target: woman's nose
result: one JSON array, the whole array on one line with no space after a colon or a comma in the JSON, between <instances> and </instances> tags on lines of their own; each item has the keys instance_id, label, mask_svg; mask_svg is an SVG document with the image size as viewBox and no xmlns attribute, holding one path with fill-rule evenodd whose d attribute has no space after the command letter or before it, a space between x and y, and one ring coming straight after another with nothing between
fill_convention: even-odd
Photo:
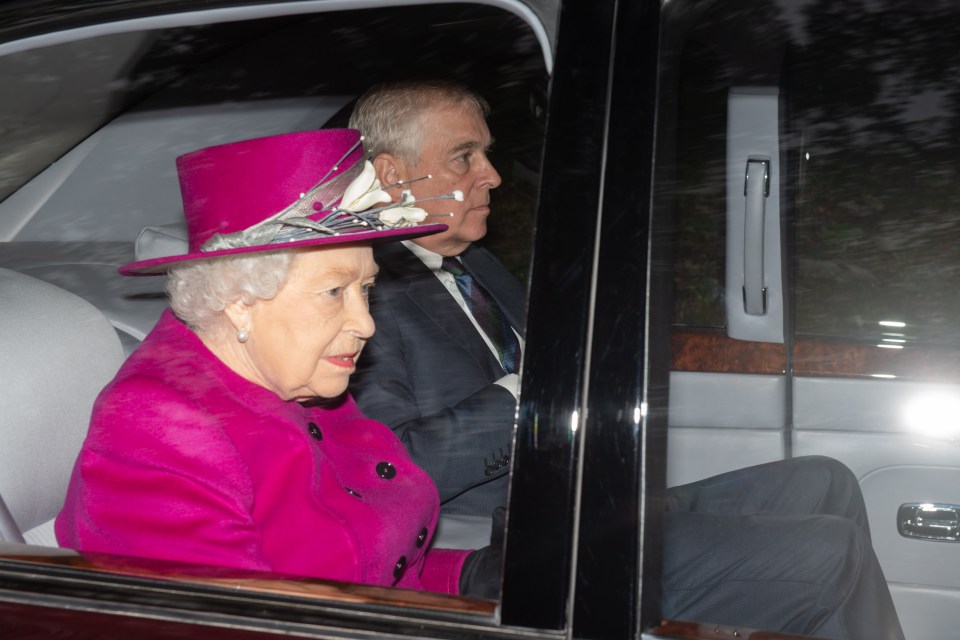
<instances>
[{"instance_id":1,"label":"woman's nose","mask_svg":"<svg viewBox=\"0 0 960 640\"><path fill-rule=\"evenodd\" d=\"M368 302L366 298L362 296L357 296L352 299L348 308L348 317L344 328L358 337L365 340L371 338L375 331L375 323L369 311Z\"/></svg>"}]
</instances>

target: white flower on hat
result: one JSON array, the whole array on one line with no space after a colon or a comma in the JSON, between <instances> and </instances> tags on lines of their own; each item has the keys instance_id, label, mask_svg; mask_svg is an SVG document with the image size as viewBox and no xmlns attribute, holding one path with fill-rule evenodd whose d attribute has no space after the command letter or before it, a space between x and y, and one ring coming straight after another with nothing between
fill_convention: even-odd
<instances>
[{"instance_id":1,"label":"white flower on hat","mask_svg":"<svg viewBox=\"0 0 960 640\"><path fill-rule=\"evenodd\" d=\"M391 198L381 187L380 183L376 176L375 170L370 160L365 160L361 173L346 187L338 209L352 213L362 212L378 204L391 202Z\"/></svg>"},{"instance_id":2,"label":"white flower on hat","mask_svg":"<svg viewBox=\"0 0 960 640\"><path fill-rule=\"evenodd\" d=\"M414 198L409 190L403 190L399 202L384 208L379 213L379 217L381 221L393 227L398 227L413 226L425 220L427 216L426 212L421 208L414 206L415 202Z\"/></svg>"}]
</instances>

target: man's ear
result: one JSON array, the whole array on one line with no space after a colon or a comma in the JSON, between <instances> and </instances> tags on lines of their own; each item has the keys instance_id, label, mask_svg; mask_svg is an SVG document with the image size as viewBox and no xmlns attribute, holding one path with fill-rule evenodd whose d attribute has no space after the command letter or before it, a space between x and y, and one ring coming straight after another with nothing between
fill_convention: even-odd
<instances>
[{"instance_id":1,"label":"man's ear","mask_svg":"<svg viewBox=\"0 0 960 640\"><path fill-rule=\"evenodd\" d=\"M406 179L406 166L400 159L388 153L380 153L371 161L375 170L376 176L382 187L395 184L401 180ZM397 187L385 190L395 203L400 200L402 189Z\"/></svg>"}]
</instances>

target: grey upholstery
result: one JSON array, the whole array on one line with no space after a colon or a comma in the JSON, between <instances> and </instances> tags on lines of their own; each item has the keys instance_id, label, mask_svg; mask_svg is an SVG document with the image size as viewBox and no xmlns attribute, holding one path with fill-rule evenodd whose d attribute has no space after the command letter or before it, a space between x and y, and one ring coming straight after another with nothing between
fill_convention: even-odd
<instances>
[{"instance_id":1,"label":"grey upholstery","mask_svg":"<svg viewBox=\"0 0 960 640\"><path fill-rule=\"evenodd\" d=\"M61 508L74 462L87 431L92 405L99 392L113 376L124 359L124 352L116 332L104 315L83 299L52 284L0 267L0 540L56 545L52 532L52 520ZM8 530L13 523L19 531Z\"/></svg>"},{"instance_id":2,"label":"grey upholstery","mask_svg":"<svg viewBox=\"0 0 960 640\"><path fill-rule=\"evenodd\" d=\"M121 242L48 241L14 242L0 242L0 266L43 280L77 295L101 310L118 332L130 354L152 328L168 305L166 294L166 278L162 276L139 278L126 277L119 274L116 268L134 260L134 246L130 240Z\"/></svg>"},{"instance_id":3,"label":"grey upholstery","mask_svg":"<svg viewBox=\"0 0 960 640\"><path fill-rule=\"evenodd\" d=\"M479 549L490 544L492 521L491 517L460 514L441 514L439 518L437 528L431 545L436 548L469 549Z\"/></svg>"}]
</instances>

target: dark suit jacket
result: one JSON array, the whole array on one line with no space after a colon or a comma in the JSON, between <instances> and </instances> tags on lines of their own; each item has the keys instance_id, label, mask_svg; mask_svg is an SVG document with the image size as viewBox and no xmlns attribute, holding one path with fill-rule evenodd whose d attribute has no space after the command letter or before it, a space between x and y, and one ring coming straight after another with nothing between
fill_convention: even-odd
<instances>
[{"instance_id":1,"label":"dark suit jacket","mask_svg":"<svg viewBox=\"0 0 960 640\"><path fill-rule=\"evenodd\" d=\"M392 427L416 461L435 481L439 489L443 512L489 516L495 507L506 505L508 463L512 445L516 401L509 391L493 383L506 373L468 318L435 275L417 257L399 242L374 247L380 270L369 302L377 331L362 353L350 389L365 414ZM491 253L475 246L460 256L467 270L499 302L509 322L522 335L526 290Z\"/></svg>"}]
</instances>

